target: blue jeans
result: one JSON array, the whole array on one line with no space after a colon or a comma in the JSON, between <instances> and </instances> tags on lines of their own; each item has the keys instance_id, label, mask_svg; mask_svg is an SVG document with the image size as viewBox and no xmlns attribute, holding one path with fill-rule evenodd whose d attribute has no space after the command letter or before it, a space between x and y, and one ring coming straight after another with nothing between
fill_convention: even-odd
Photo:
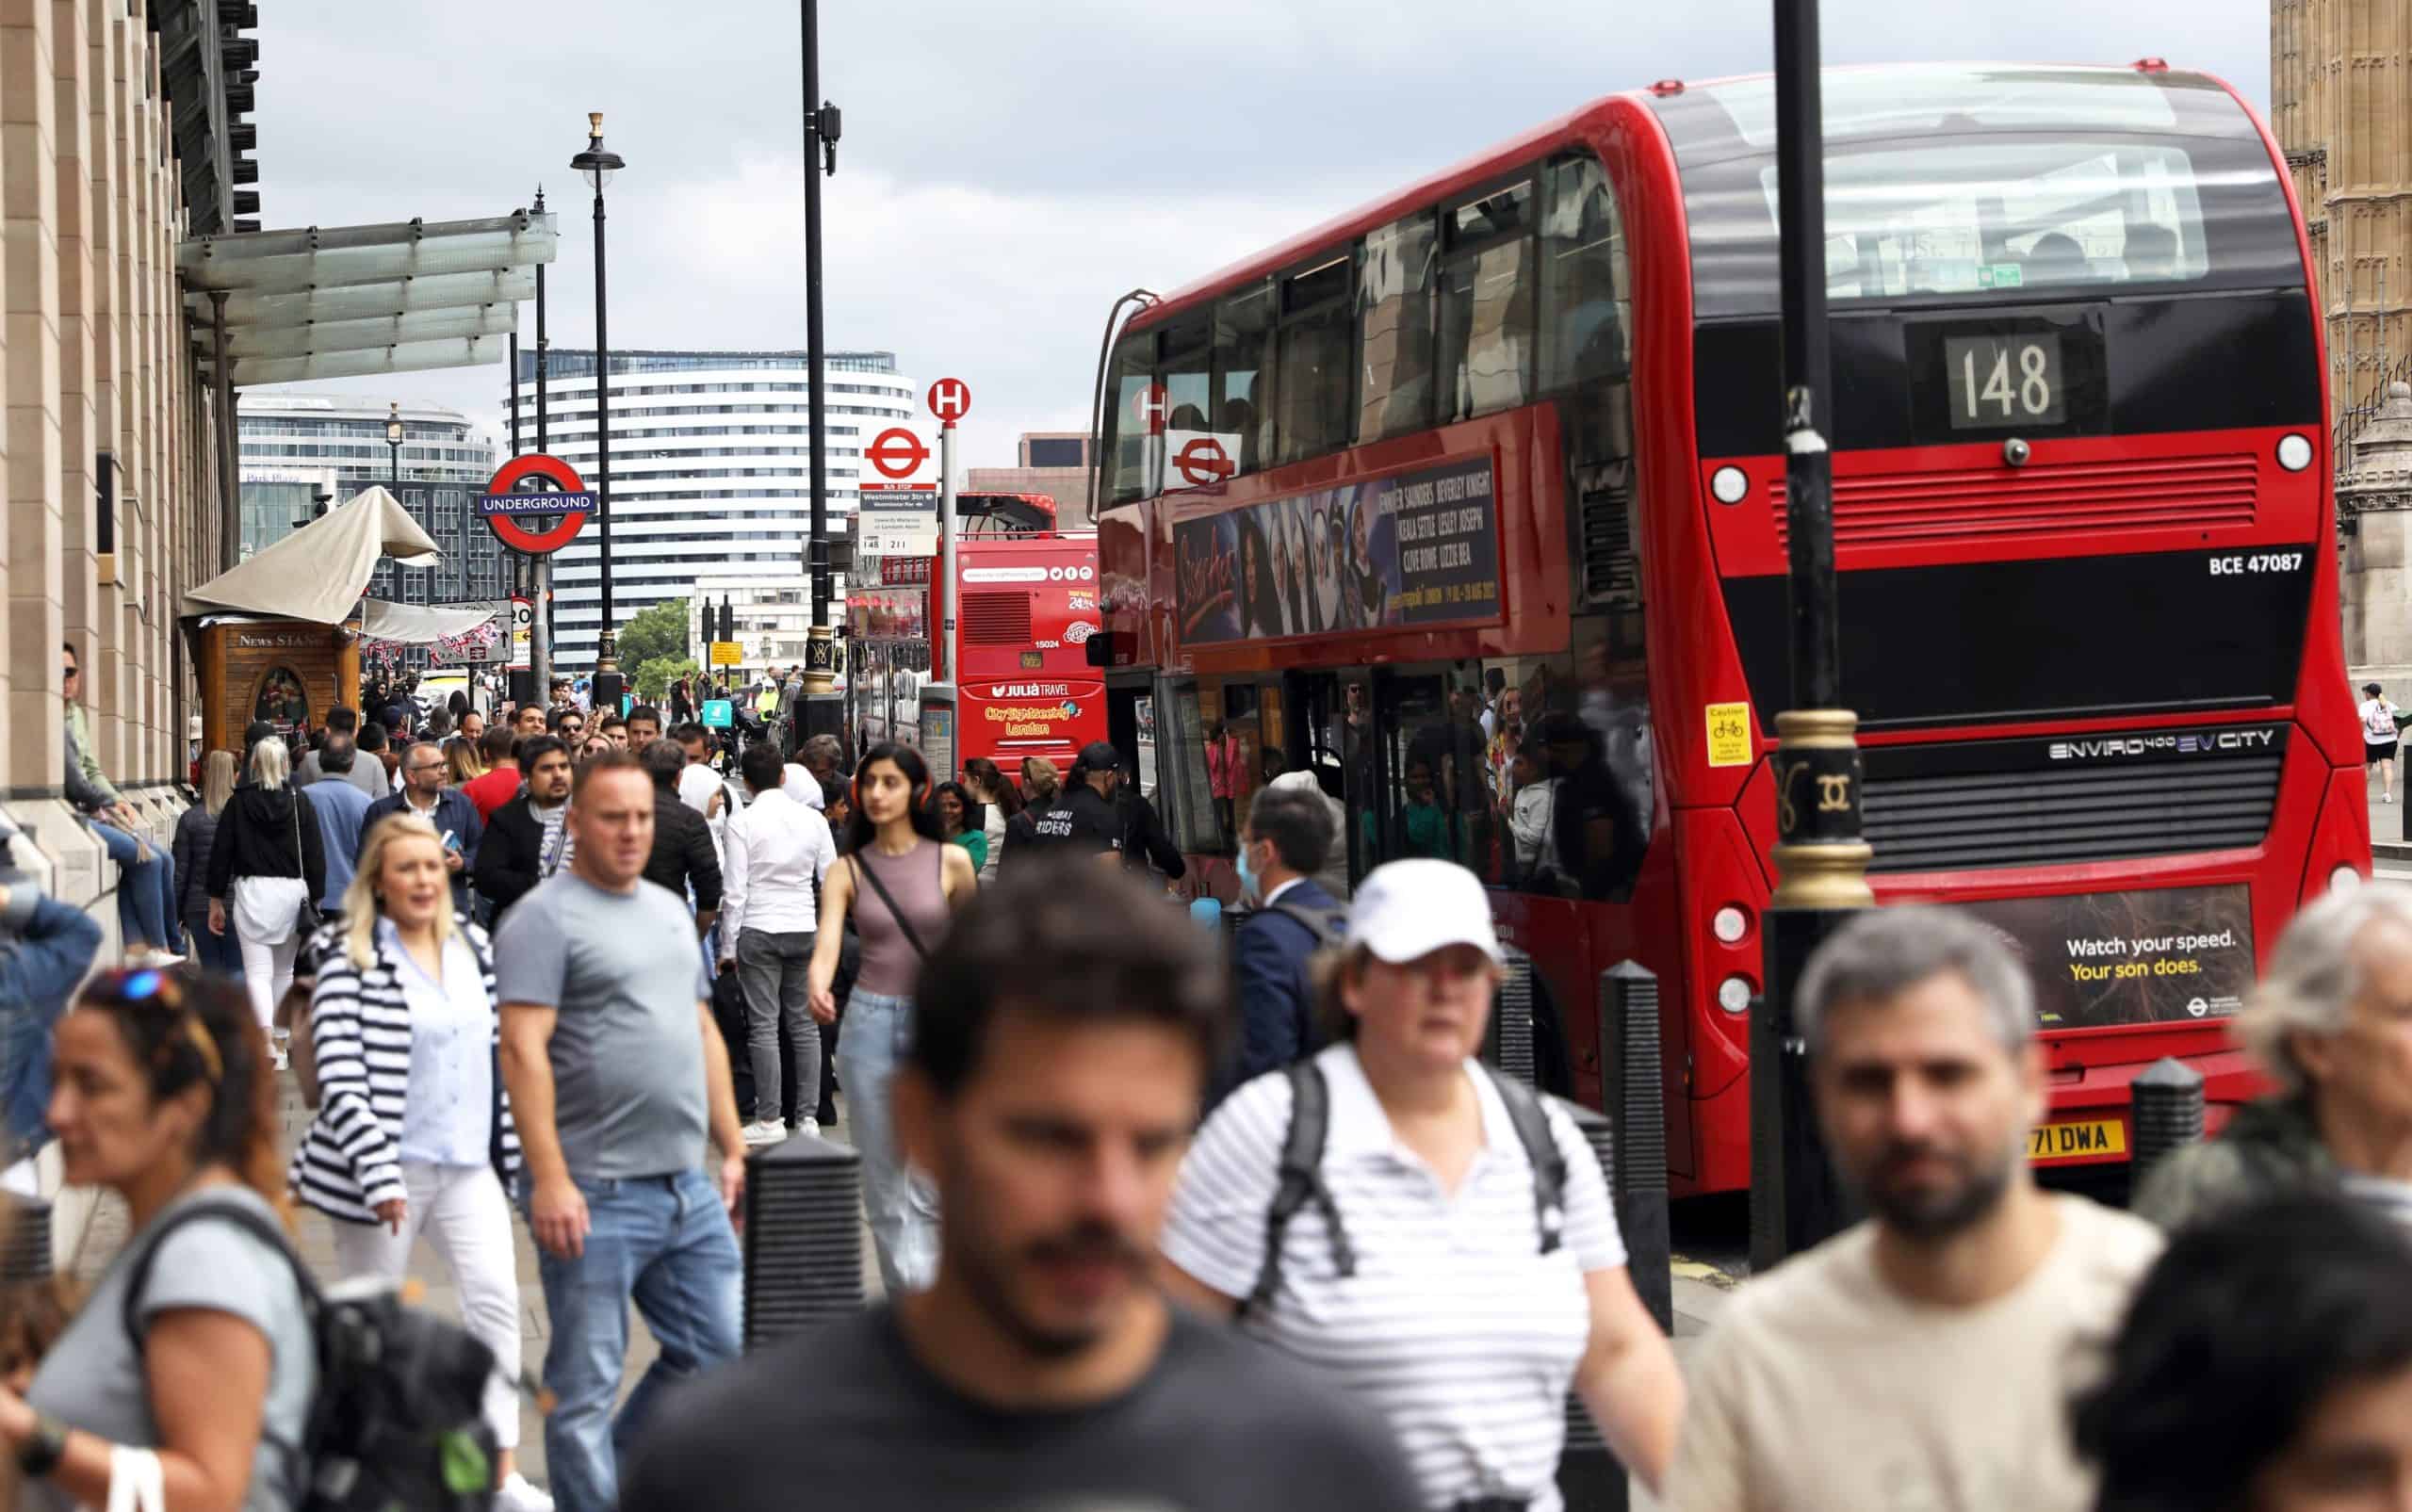
<instances>
[{"instance_id":1,"label":"blue jeans","mask_svg":"<svg viewBox=\"0 0 2412 1512\"><path fill-rule=\"evenodd\" d=\"M151 844L149 860L139 859L141 845L135 837L113 826L94 821L90 822L90 832L103 842L110 859L123 869L116 895L123 943L128 947L146 944L173 951L177 934L170 922L175 916L175 882L172 859L168 852Z\"/></svg>"},{"instance_id":2,"label":"blue jeans","mask_svg":"<svg viewBox=\"0 0 2412 1512\"><path fill-rule=\"evenodd\" d=\"M203 968L239 983L244 977L240 947L235 925L230 917L224 935L213 934L207 928L206 916L188 916L184 921L193 955Z\"/></svg>"},{"instance_id":3,"label":"blue jeans","mask_svg":"<svg viewBox=\"0 0 2412 1512\"><path fill-rule=\"evenodd\" d=\"M700 1169L672 1175L621 1179L579 1179L577 1183L589 1207L590 1226L581 1258L563 1260L538 1246L539 1272L551 1330L545 1365L545 1383L558 1399L543 1428L550 1480L559 1512L609 1512L616 1504L618 1455L638 1437L664 1388L736 1358L742 1347L742 1257L717 1187ZM660 1355L614 1420L613 1409L625 1368L631 1299L660 1345Z\"/></svg>"},{"instance_id":4,"label":"blue jeans","mask_svg":"<svg viewBox=\"0 0 2412 1512\"><path fill-rule=\"evenodd\" d=\"M910 1174L895 1140L889 1107L890 1081L909 1045L914 1012L911 999L872 993L857 986L848 1000L836 1054L839 1081L854 1143L861 1155L865 1203L884 1288L890 1297L929 1286L936 1276L938 1236L938 1209L935 1194Z\"/></svg>"},{"instance_id":5,"label":"blue jeans","mask_svg":"<svg viewBox=\"0 0 2412 1512\"><path fill-rule=\"evenodd\" d=\"M46 896L37 902L31 919L14 942L0 948L0 1148L15 1143L30 1148L43 1139L51 1079L51 1030L98 951L104 935L101 926L83 912Z\"/></svg>"}]
</instances>

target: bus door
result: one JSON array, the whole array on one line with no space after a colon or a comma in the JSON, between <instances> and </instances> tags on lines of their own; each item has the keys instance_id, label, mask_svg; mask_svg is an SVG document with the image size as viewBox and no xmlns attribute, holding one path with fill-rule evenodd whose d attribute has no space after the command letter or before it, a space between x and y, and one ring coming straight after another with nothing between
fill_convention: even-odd
<instances>
[{"instance_id":1,"label":"bus door","mask_svg":"<svg viewBox=\"0 0 2412 1512\"><path fill-rule=\"evenodd\" d=\"M1486 878L1497 877L1496 831L1489 797L1477 675L1434 670L1377 670L1374 679L1376 736L1372 762L1359 757L1358 776L1374 801L1365 805L1354 841L1371 853L1372 861L1422 857L1454 860Z\"/></svg>"},{"instance_id":2,"label":"bus door","mask_svg":"<svg viewBox=\"0 0 2412 1512\"><path fill-rule=\"evenodd\" d=\"M1354 814L1366 801L1371 786L1352 776L1352 764L1369 746L1372 704L1370 673L1361 668L1284 674L1281 686L1282 742L1277 749L1285 772L1311 772L1322 792ZM1369 855L1361 857L1352 821L1333 840L1346 849L1348 875L1352 884L1374 863Z\"/></svg>"}]
</instances>

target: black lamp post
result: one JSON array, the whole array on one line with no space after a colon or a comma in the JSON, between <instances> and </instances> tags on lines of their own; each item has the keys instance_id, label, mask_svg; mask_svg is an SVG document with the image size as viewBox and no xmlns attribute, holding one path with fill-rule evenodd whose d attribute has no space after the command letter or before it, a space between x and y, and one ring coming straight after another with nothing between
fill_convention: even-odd
<instances>
[{"instance_id":1,"label":"black lamp post","mask_svg":"<svg viewBox=\"0 0 2412 1512\"><path fill-rule=\"evenodd\" d=\"M608 399L610 365L607 317L606 245L604 189L625 160L605 149L601 130L602 112L589 112L590 133L587 149L574 156L570 164L594 188L596 471L595 481L598 536L599 621L593 698L595 708L616 707L623 689L617 666L612 607Z\"/></svg>"},{"instance_id":2,"label":"black lamp post","mask_svg":"<svg viewBox=\"0 0 2412 1512\"><path fill-rule=\"evenodd\" d=\"M399 414L399 400L391 401L388 419L385 423L385 437L389 449L391 489L399 500L400 484L399 451L405 438L405 425Z\"/></svg>"},{"instance_id":3,"label":"black lamp post","mask_svg":"<svg viewBox=\"0 0 2412 1512\"><path fill-rule=\"evenodd\" d=\"M1752 1012L1750 1045L1752 1123L1751 1245L1753 1269L1763 1269L1833 1234L1851 1221L1850 1203L1823 1149L1811 1100L1806 1049L1793 1009L1793 995L1815 948L1874 901L1866 874L1872 853L1863 828L1862 759L1855 741L1856 715L1843 704L1830 453L1833 392L1826 305L1822 116L1818 0L1774 0L1774 33L1782 317L1783 393L1791 633L1791 707L1776 716L1778 749L1772 758L1779 834L1772 854L1780 875L1765 918L1766 992Z\"/></svg>"},{"instance_id":4,"label":"black lamp post","mask_svg":"<svg viewBox=\"0 0 2412 1512\"><path fill-rule=\"evenodd\" d=\"M810 508L807 551L811 609L807 650L805 687L811 699L798 716L807 728L797 733L837 733L837 702L832 696L836 660L830 616L833 587L826 496L825 365L823 293L822 177L836 172L836 148L841 133L841 111L820 95L817 0L800 0L806 199L806 287L809 374L808 403Z\"/></svg>"}]
</instances>

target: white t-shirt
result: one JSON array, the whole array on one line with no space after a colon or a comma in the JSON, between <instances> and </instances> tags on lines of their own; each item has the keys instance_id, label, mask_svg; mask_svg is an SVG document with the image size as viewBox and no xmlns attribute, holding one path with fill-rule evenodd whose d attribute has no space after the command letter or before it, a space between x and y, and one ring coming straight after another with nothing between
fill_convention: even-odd
<instances>
[{"instance_id":1,"label":"white t-shirt","mask_svg":"<svg viewBox=\"0 0 2412 1512\"><path fill-rule=\"evenodd\" d=\"M1316 1055L1329 1088L1330 1122L1322 1172L1357 1260L1355 1276L1337 1276L1328 1228L1311 1205L1291 1220L1284 1238L1282 1281L1269 1307L1250 1315L1246 1329L1325 1372L1388 1419L1430 1507L1492 1495L1528 1499L1532 1512L1561 1508L1555 1479L1566 1424L1566 1394L1590 1332L1586 1274L1622 1267L1627 1260L1596 1157L1563 1109L1549 1106L1549 1121L1568 1170L1561 1244L1541 1254L1529 1162L1493 1083L1473 1061L1466 1064L1481 1107L1484 1144L1454 1195L1444 1194L1428 1165L1395 1138L1349 1044ZM1161 1243L1165 1257L1208 1288L1238 1299L1257 1283L1293 1097L1286 1076L1274 1072L1249 1081L1216 1108L1183 1162Z\"/></svg>"},{"instance_id":2,"label":"white t-shirt","mask_svg":"<svg viewBox=\"0 0 2412 1512\"><path fill-rule=\"evenodd\" d=\"M2359 706L2359 714L2365 731L2366 744L2383 745L2394 743L2400 738L2394 720L2395 707L2383 698L2365 699Z\"/></svg>"},{"instance_id":3,"label":"white t-shirt","mask_svg":"<svg viewBox=\"0 0 2412 1512\"><path fill-rule=\"evenodd\" d=\"M1711 1329L1688 1374L1690 1396L1663 1504L1671 1512L1856 1512L1899 1508L1943 1512L2091 1512L2095 1477L2078 1461L2068 1439L2068 1403L2120 1325L2134 1285L2163 1247L2159 1232L2143 1220L2071 1195L2055 1195L2062 1231L2042 1263L2010 1293L1977 1307L1945 1308L1901 1298L1875 1270L1873 1224L1861 1224L1742 1288Z\"/></svg>"}]
</instances>

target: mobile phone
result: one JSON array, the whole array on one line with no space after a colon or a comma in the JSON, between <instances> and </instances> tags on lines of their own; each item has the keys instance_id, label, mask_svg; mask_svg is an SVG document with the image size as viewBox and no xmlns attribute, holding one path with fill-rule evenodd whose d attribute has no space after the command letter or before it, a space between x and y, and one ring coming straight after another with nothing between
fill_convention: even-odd
<instances>
[{"instance_id":1,"label":"mobile phone","mask_svg":"<svg viewBox=\"0 0 2412 1512\"><path fill-rule=\"evenodd\" d=\"M462 849L461 844L455 832L448 829L443 832L442 842L445 850L457 852Z\"/></svg>"}]
</instances>

